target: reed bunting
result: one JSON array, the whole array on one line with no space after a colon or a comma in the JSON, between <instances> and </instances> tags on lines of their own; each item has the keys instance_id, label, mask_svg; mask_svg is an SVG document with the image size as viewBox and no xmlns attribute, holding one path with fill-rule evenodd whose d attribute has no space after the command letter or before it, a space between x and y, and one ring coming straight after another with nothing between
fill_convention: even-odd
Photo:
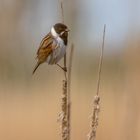
<instances>
[{"instance_id":1,"label":"reed bunting","mask_svg":"<svg viewBox=\"0 0 140 140\"><path fill-rule=\"evenodd\" d=\"M52 27L50 31L43 39L40 44L39 48L37 52L37 57L38 61L33 71L33 75L37 69L40 65L41 64L45 62L46 62L51 65L56 64L65 71L66 71L66 69L62 67L58 64L59 60L65 55L68 41L68 34L69 30L67 26L61 23L58 23L56 24Z\"/></svg>"}]
</instances>

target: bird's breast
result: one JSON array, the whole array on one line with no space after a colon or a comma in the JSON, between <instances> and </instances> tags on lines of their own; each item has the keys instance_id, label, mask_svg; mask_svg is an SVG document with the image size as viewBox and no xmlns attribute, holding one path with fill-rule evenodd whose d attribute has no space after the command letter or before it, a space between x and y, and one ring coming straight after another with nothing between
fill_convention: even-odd
<instances>
[{"instance_id":1,"label":"bird's breast","mask_svg":"<svg viewBox=\"0 0 140 140\"><path fill-rule=\"evenodd\" d=\"M64 57L64 56L66 52L66 47L68 46L65 45L63 40L59 37L55 40L54 41L54 42L56 46L52 53L50 54L47 60L48 64L55 64L59 62L62 57Z\"/></svg>"},{"instance_id":2,"label":"bird's breast","mask_svg":"<svg viewBox=\"0 0 140 140\"><path fill-rule=\"evenodd\" d=\"M57 62L65 55L66 51L66 46L63 41L63 40L58 38L57 46L55 50L54 48L54 55L56 59Z\"/></svg>"}]
</instances>

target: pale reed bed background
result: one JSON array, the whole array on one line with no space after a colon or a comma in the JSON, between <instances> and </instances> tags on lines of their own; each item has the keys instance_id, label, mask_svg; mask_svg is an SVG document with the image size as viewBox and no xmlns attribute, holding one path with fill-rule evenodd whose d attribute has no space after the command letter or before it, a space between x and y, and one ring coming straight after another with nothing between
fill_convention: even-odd
<instances>
[{"instance_id":1,"label":"pale reed bed background","mask_svg":"<svg viewBox=\"0 0 140 140\"><path fill-rule=\"evenodd\" d=\"M140 86L140 55L140 32L139 28L140 22L138 16L140 3L136 0L132 1L125 0L121 1L109 1L103 2L90 0L87 2L79 0L74 1L65 0L65 20L71 30L70 37L75 43L75 48L73 60L71 97L72 103L72 110L71 139L85 140L89 131L90 115L91 115L93 94L96 93L96 85L99 56L100 52L99 47L102 41L102 28L104 23L107 23L106 46L102 74L101 89L100 96L102 96L100 117L99 126L97 132L97 140L105 139L122 140L139 140L140 136L139 132L140 128L140 113L139 108L140 104L139 100ZM57 66L52 66L42 65L34 77L31 76L32 70L35 64L35 54L41 39L49 30L52 25L60 20L60 13L58 7L58 1L54 0L27 1L17 0L0 0L0 17L1 21L0 26L0 140L32 140L61 139L61 129L57 119L61 109L61 100L63 73Z\"/></svg>"}]
</instances>

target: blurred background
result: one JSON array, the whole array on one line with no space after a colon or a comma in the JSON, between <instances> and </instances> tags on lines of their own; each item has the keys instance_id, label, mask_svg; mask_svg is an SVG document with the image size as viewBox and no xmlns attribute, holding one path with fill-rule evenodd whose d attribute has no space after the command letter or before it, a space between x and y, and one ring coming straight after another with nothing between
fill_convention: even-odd
<instances>
[{"instance_id":1,"label":"blurred background","mask_svg":"<svg viewBox=\"0 0 140 140\"><path fill-rule=\"evenodd\" d=\"M99 124L97 135L97 140L105 139L106 140L139 140L140 136L139 132L140 128L140 113L139 109L140 103L139 99L140 85L140 10L140 0L108 0L104 1L100 0L64 0L64 14L65 22L71 30L69 40L69 47L73 41L75 45L72 72L72 83L71 87L72 105L72 139L86 140L90 127L90 117L92 110L92 106L93 98L96 92L98 66L102 37L104 23L107 26L105 44L105 48L100 95L101 95L101 108ZM59 0L0 0L0 140L32 140L61 139L61 133L60 122L57 122L58 116L61 111L61 102L63 71L56 66L50 66L46 64L41 65L33 77L32 71L36 63L35 56L41 40L50 30L51 26L57 22L61 22L61 12ZM64 64L62 60L60 64Z\"/></svg>"}]
</instances>

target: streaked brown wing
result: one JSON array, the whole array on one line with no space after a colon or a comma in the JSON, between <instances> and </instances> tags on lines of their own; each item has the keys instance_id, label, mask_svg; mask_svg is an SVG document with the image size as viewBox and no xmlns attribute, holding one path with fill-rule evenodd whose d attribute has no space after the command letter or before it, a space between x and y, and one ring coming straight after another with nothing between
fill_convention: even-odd
<instances>
[{"instance_id":1,"label":"streaked brown wing","mask_svg":"<svg viewBox=\"0 0 140 140\"><path fill-rule=\"evenodd\" d=\"M54 46L55 47L53 42L53 38L51 37L50 32L48 35L44 37L40 44L40 46L37 52L37 57L39 62L41 63L45 62L47 58L53 50Z\"/></svg>"},{"instance_id":2,"label":"streaked brown wing","mask_svg":"<svg viewBox=\"0 0 140 140\"><path fill-rule=\"evenodd\" d=\"M51 41L52 43L52 40L51 33L48 33L42 40L40 44L39 48L37 52L37 56L38 54L40 49L43 48L47 47L50 43Z\"/></svg>"}]
</instances>

